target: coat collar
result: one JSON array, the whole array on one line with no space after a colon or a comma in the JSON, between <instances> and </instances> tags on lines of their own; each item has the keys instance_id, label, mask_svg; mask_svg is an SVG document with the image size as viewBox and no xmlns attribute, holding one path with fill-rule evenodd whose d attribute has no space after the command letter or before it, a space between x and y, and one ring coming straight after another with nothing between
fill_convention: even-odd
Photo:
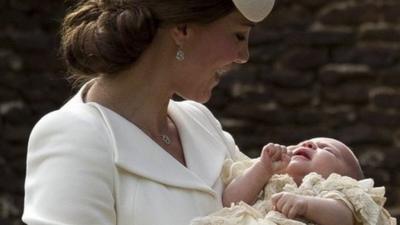
<instances>
[{"instance_id":1,"label":"coat collar","mask_svg":"<svg viewBox=\"0 0 400 225\"><path fill-rule=\"evenodd\" d=\"M174 158L136 126L114 112L96 103L87 103L96 107L101 113L110 132L111 138L114 142L115 163L120 167L130 172L167 185L185 188L195 189L215 194L211 188L218 179L226 155L224 149L223 143L210 133L206 129L200 122L192 119L179 108L175 102L170 101L169 114L176 124L180 133L180 137L184 151L187 167L184 166Z\"/></svg>"},{"instance_id":2,"label":"coat collar","mask_svg":"<svg viewBox=\"0 0 400 225\"><path fill-rule=\"evenodd\" d=\"M228 151L227 152L226 146L215 130L215 126L210 125L209 118L199 111L194 112L194 107L189 107L184 103L178 103L171 100L168 109L168 113L176 125L180 135L180 139L183 147L187 167L184 166L174 158L136 126L115 112L99 104L91 102L85 104L94 107L99 111L108 129L114 153L114 160L117 166L133 174L147 178L166 185L184 188L194 189L210 193L215 196L215 192L212 188L219 178L223 163ZM81 95L85 87L82 87L78 94L70 102L70 104L79 103L83 103Z\"/></svg>"}]
</instances>

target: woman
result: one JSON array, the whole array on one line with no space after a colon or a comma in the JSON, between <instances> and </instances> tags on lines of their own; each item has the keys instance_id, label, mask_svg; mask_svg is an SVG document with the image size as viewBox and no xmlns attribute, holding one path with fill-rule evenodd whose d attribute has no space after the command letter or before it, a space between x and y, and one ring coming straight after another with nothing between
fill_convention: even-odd
<instances>
[{"instance_id":1,"label":"woman","mask_svg":"<svg viewBox=\"0 0 400 225\"><path fill-rule=\"evenodd\" d=\"M29 225L60 224L67 225L98 225L102 224L135 225L187 225L192 218L205 215L222 207L221 196L223 189L220 174L224 159L234 157L236 150L235 144L230 135L224 132L211 113L201 103L208 101L221 76L235 64L245 63L248 59L248 37L251 27L269 14L274 0L148 0L144 1L128 0L83 0L65 17L62 33L62 49L67 65L77 80L91 78L71 100L60 109L43 117L33 129L28 146L25 203L23 221ZM174 93L190 101L176 102L171 100Z\"/></svg>"}]
</instances>

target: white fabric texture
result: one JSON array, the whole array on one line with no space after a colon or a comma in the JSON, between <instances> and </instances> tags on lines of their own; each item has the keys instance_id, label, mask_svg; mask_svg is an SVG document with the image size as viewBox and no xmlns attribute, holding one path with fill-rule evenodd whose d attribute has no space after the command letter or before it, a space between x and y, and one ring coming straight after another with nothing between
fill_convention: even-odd
<instances>
[{"instance_id":1,"label":"white fabric texture","mask_svg":"<svg viewBox=\"0 0 400 225\"><path fill-rule=\"evenodd\" d=\"M176 225L188 225L191 219L198 216L204 216L222 207L221 196L224 185L220 177L224 160L240 154L231 136L222 130L220 125L208 109L201 104L189 101L177 102L171 101L168 110L169 115L175 122L179 131L187 166L183 166L137 127L116 113L96 103L83 103L81 95L84 88L59 110L50 113L42 118L35 126L30 137L28 147L23 220L28 225Z\"/></svg>"},{"instance_id":2,"label":"white fabric texture","mask_svg":"<svg viewBox=\"0 0 400 225\"><path fill-rule=\"evenodd\" d=\"M193 220L190 225L312 225L312 222L299 219L289 219L282 214L273 210L272 204L270 199L272 195L283 191L302 195L341 200L350 208L356 220L357 224L368 225L393 225L397 224L396 219L391 217L389 213L383 207L386 199L384 187L374 187L374 183L372 179L366 179L358 181L351 178L333 173L326 179L316 173L309 173L303 180L302 184L298 187L291 177L287 175L273 175L260 196L260 199L252 206L245 203L241 202L228 208L224 208L213 213L205 217L200 217ZM235 177L239 176L248 168L252 165L252 161L249 157L244 157L240 160L235 162L231 158L226 160L223 171L223 180L228 183L232 181Z\"/></svg>"}]
</instances>

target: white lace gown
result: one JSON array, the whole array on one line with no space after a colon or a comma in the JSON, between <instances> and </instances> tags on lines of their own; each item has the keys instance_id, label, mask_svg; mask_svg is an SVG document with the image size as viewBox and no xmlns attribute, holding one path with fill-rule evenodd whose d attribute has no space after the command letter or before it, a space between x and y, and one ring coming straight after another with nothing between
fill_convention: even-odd
<instances>
[{"instance_id":1,"label":"white lace gown","mask_svg":"<svg viewBox=\"0 0 400 225\"><path fill-rule=\"evenodd\" d=\"M228 208L224 208L216 212L205 217L197 218L192 221L190 225L313 225L310 221L299 219L289 219L279 212L272 210L272 205L270 199L273 194L284 191L302 195L341 200L350 208L358 225L397 225L396 219L392 217L383 207L386 200L384 187L374 187L374 183L372 179L366 179L358 181L349 177L343 176L336 174L332 174L326 179L316 173L309 173L303 180L302 184L298 187L291 177L287 175L273 175L262 193L260 193L259 198L255 204L251 206L243 202L241 202ZM243 155L234 160L227 160L222 171L222 176L225 183L231 182L234 178L241 175L253 162L252 160Z\"/></svg>"}]
</instances>

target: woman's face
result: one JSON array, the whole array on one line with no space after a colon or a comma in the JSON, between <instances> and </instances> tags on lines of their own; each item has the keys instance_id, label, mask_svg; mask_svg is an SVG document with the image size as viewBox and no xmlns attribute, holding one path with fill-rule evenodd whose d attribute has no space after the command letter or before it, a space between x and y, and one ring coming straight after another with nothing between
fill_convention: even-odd
<instances>
[{"instance_id":1,"label":"woman's face","mask_svg":"<svg viewBox=\"0 0 400 225\"><path fill-rule=\"evenodd\" d=\"M182 62L178 63L179 71L182 71L176 78L174 82L176 93L182 97L188 99L203 103L208 101L211 96L212 90L219 82L222 74L230 70L235 63L239 64L246 63L249 57L248 44L249 33L253 24L245 19L239 12L236 11L210 24L205 25L191 24L187 26L188 37L182 48L185 54L185 58Z\"/></svg>"}]
</instances>

